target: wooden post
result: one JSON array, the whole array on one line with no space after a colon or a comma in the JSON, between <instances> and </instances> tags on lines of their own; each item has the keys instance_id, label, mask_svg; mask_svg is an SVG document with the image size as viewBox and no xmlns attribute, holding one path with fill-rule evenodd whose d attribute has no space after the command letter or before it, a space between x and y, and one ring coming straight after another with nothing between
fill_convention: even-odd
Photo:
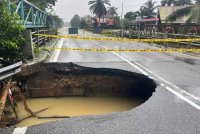
<instances>
[{"instance_id":1,"label":"wooden post","mask_svg":"<svg viewBox=\"0 0 200 134\"><path fill-rule=\"evenodd\" d=\"M188 42L187 47L189 50L191 48L191 44L192 43ZM191 37L191 33L189 36L189 40Z\"/></svg>"},{"instance_id":2,"label":"wooden post","mask_svg":"<svg viewBox=\"0 0 200 134\"><path fill-rule=\"evenodd\" d=\"M167 31L165 31L164 38L165 39L167 39L168 38ZM168 50L168 43L166 42L164 42L164 47L165 45Z\"/></svg>"},{"instance_id":3,"label":"wooden post","mask_svg":"<svg viewBox=\"0 0 200 134\"><path fill-rule=\"evenodd\" d=\"M11 79L10 79L7 84L3 87L2 94L0 101L0 121L4 120L3 119L4 113L3 113L5 106L7 98L9 91L10 87L11 89L12 84Z\"/></svg>"},{"instance_id":4,"label":"wooden post","mask_svg":"<svg viewBox=\"0 0 200 134\"><path fill-rule=\"evenodd\" d=\"M18 116L17 111L15 107L15 105L13 101L11 96L12 94L11 90L9 89L10 94L9 92L8 97L8 98L11 106L15 115L17 120L18 120Z\"/></svg>"},{"instance_id":5,"label":"wooden post","mask_svg":"<svg viewBox=\"0 0 200 134\"><path fill-rule=\"evenodd\" d=\"M129 27L129 38L132 38L131 28L131 24Z\"/></svg>"}]
</instances>

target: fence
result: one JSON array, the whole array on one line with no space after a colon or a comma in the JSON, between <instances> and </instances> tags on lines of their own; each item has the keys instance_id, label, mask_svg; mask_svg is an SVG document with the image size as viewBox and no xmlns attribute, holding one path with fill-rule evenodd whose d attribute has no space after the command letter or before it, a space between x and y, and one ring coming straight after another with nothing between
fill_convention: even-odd
<instances>
[{"instance_id":1,"label":"fence","mask_svg":"<svg viewBox=\"0 0 200 134\"><path fill-rule=\"evenodd\" d=\"M54 34L52 35L57 34L57 31L54 29L50 29L42 28L38 29L40 28L36 29L31 29L32 39L32 43L37 45L37 47L39 47L43 45L47 45L45 44L51 40L51 38L49 37L43 37L36 35L33 34Z\"/></svg>"}]
</instances>

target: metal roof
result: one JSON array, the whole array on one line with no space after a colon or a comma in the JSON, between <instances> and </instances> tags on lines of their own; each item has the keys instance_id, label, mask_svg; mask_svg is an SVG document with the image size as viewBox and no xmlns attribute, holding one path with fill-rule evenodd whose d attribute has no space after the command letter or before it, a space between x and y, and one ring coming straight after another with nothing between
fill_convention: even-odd
<instances>
[{"instance_id":1,"label":"metal roof","mask_svg":"<svg viewBox=\"0 0 200 134\"><path fill-rule=\"evenodd\" d=\"M161 23L167 23L166 20L167 17L171 14L179 9L184 8L183 6L166 6L162 7L158 7L158 11L160 16ZM181 17L177 19L178 20L171 22L167 22L170 23L185 23L186 21L189 17L189 15L186 16L182 17Z\"/></svg>"},{"instance_id":2,"label":"metal roof","mask_svg":"<svg viewBox=\"0 0 200 134\"><path fill-rule=\"evenodd\" d=\"M159 18L149 18L147 19L135 20L131 20L130 23L134 23L147 22L156 22L160 20Z\"/></svg>"}]
</instances>

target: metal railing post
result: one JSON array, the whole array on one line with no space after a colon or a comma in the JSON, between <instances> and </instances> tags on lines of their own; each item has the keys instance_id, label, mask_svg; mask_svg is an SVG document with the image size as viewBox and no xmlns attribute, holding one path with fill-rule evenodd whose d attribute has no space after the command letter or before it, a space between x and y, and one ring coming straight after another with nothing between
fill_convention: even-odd
<instances>
[{"instance_id":1,"label":"metal railing post","mask_svg":"<svg viewBox=\"0 0 200 134\"><path fill-rule=\"evenodd\" d=\"M11 9L11 4L10 0L7 0L7 8L9 11L10 13Z\"/></svg>"},{"instance_id":2,"label":"metal railing post","mask_svg":"<svg viewBox=\"0 0 200 134\"><path fill-rule=\"evenodd\" d=\"M39 42L40 42L39 37L39 35L37 35L36 40L37 38L37 47L41 46L40 45ZM40 34L39 29L38 27L37 29L37 34L39 34Z\"/></svg>"},{"instance_id":3,"label":"metal railing post","mask_svg":"<svg viewBox=\"0 0 200 134\"><path fill-rule=\"evenodd\" d=\"M20 14L22 21L23 24L26 25L24 24L25 20L24 9L24 2L25 1L21 0L20 10Z\"/></svg>"},{"instance_id":4,"label":"metal railing post","mask_svg":"<svg viewBox=\"0 0 200 134\"><path fill-rule=\"evenodd\" d=\"M44 35L44 43L42 44L46 45L46 37ZM46 31L45 27L43 30L43 34L47 34L46 33L45 29Z\"/></svg>"}]
</instances>

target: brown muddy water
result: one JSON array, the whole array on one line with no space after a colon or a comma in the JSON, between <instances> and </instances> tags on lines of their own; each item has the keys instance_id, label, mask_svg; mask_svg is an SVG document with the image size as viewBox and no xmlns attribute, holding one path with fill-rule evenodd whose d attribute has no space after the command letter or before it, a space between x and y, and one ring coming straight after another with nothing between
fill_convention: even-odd
<instances>
[{"instance_id":1,"label":"brown muddy water","mask_svg":"<svg viewBox=\"0 0 200 134\"><path fill-rule=\"evenodd\" d=\"M92 115L105 114L113 112L117 112L128 111L141 104L142 102L141 100L127 97L64 97L60 98L54 98L28 99L27 102L32 111L38 111L45 108L49 108L49 109L37 115L40 116L67 116L74 117L72 116ZM16 125L18 127L30 126L48 122L56 121L62 119L38 119L37 117L33 117L33 118L28 119L21 122ZM18 105L19 118L23 118L27 116L28 115L26 111L25 111L21 102Z\"/></svg>"}]
</instances>

